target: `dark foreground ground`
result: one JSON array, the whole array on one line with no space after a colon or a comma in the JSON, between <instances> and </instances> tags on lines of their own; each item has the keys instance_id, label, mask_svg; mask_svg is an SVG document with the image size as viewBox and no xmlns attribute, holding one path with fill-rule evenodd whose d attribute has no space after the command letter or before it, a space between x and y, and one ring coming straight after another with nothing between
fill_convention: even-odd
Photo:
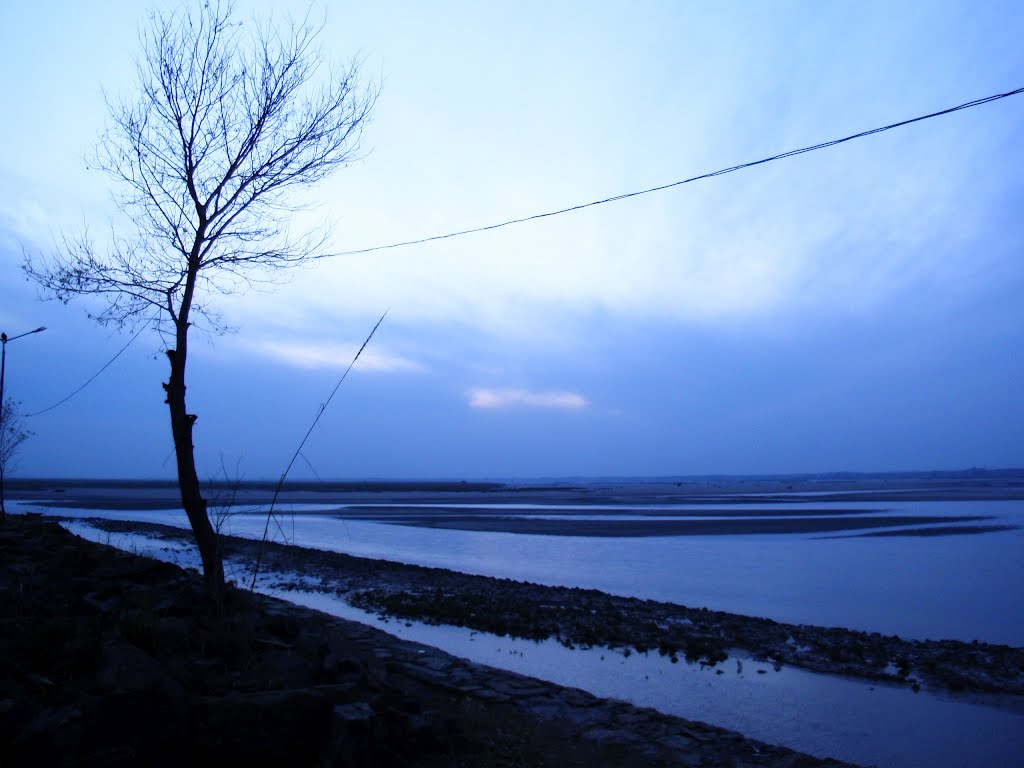
<instances>
[{"instance_id":1,"label":"dark foreground ground","mask_svg":"<svg viewBox=\"0 0 1024 768\"><path fill-rule=\"evenodd\" d=\"M196 576L179 568L80 540L53 523L29 517L9 517L0 526L0 765L134 766L141 765L560 766L801 766L840 765L749 740L735 733L472 664L427 647L395 639L379 631L262 596L232 591L223 618L210 610Z\"/></svg>"}]
</instances>

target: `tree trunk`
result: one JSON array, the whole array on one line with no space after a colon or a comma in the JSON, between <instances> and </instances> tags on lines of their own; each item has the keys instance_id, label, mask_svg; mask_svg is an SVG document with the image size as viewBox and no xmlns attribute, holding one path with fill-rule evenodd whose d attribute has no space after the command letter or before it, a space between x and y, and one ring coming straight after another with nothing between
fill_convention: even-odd
<instances>
[{"instance_id":1,"label":"tree trunk","mask_svg":"<svg viewBox=\"0 0 1024 768\"><path fill-rule=\"evenodd\" d=\"M167 353L171 369L169 381L163 385L167 394L177 465L179 487L183 507L191 525L201 557L205 580L211 597L218 606L222 606L225 588L222 558L218 538L207 514L207 503L202 495L195 464L192 433L196 416L187 413L185 395L185 355L171 348Z\"/></svg>"}]
</instances>

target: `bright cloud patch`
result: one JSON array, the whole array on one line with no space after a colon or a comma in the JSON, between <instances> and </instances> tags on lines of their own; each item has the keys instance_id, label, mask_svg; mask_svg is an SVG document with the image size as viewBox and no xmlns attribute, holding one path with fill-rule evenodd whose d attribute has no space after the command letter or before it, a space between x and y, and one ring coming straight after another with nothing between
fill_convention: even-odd
<instances>
[{"instance_id":1,"label":"bright cloud patch","mask_svg":"<svg viewBox=\"0 0 1024 768\"><path fill-rule=\"evenodd\" d=\"M328 368L343 369L350 364L358 350L358 346L347 344L323 344L301 343L267 340L262 340L245 344L250 348L265 356L295 367L310 369L321 369ZM363 352L354 368L364 372L413 372L422 370L422 366L413 360L368 346Z\"/></svg>"},{"instance_id":2,"label":"bright cloud patch","mask_svg":"<svg viewBox=\"0 0 1024 768\"><path fill-rule=\"evenodd\" d=\"M521 389L496 389L478 388L470 391L469 405L475 408L494 409L518 406L570 409L580 409L586 407L588 403L586 399L578 393L568 392L532 392Z\"/></svg>"}]
</instances>

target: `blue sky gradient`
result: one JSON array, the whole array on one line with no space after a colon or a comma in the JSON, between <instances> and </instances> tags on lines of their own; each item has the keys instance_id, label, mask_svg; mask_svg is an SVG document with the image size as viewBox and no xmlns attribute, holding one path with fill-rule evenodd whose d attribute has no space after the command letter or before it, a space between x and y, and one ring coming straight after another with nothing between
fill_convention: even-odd
<instances>
[{"instance_id":1,"label":"blue sky gradient","mask_svg":"<svg viewBox=\"0 0 1024 768\"><path fill-rule=\"evenodd\" d=\"M1024 95L821 151L606 206L486 233L367 255L327 259L295 272L272 291L229 296L220 304L237 332L193 343L189 388L201 476L227 470L251 479L277 476L361 341L385 308L391 313L310 440L297 477L496 477L865 471L1024 466L1024 357L1019 352L1024 334L1024 143ZM325 17L324 49L339 61L357 55L383 90L365 141L373 151L311 192L316 209L296 217L296 226L331 225L330 249L337 252L478 226L656 185L897 121L1024 85L1024 8L1018 3L413 3L331 4L313 7ZM104 93L132 95L140 9L125 2L9 4L0 10L3 103L9 105L0 134L0 328L11 335L45 324L50 330L8 346L8 391L29 413L56 402L89 377L129 339L88 321L89 302L41 302L19 270L23 249L46 252L62 232L125 226L109 201L109 179L84 167L105 121ZM157 337L146 333L90 387L58 409L33 418L18 475L171 477L169 426L160 383L168 375ZM270 3L243 2L239 15L265 14Z\"/></svg>"}]
</instances>

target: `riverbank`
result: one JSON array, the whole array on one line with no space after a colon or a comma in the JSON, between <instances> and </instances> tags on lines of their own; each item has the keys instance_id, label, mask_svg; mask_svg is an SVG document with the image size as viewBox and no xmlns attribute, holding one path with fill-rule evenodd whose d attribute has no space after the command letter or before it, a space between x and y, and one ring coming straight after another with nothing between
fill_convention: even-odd
<instances>
[{"instance_id":1,"label":"riverbank","mask_svg":"<svg viewBox=\"0 0 1024 768\"><path fill-rule=\"evenodd\" d=\"M13 516L0 525L0 581L3 587L0 642L0 755L5 765L178 765L186 761L227 765L319 764L323 765L504 766L693 765L810 766L841 765L753 741L725 730L480 666L363 626L263 596L232 590L224 619L211 612L194 573L76 538L55 524L31 517ZM275 550L273 557L299 556Z\"/></svg>"},{"instance_id":2,"label":"riverbank","mask_svg":"<svg viewBox=\"0 0 1024 768\"><path fill-rule=\"evenodd\" d=\"M842 628L788 624L767 619L655 601L610 595L596 590L548 586L348 555L334 552L236 537L222 537L225 559L250 566L261 556L264 570L292 576L276 584L279 589L315 588L370 612L534 640L553 638L567 646L603 646L625 652L655 653L691 663L717 665L737 651L776 666L791 665L817 672L895 683L917 689L923 686L956 692L966 691L1019 696L1024 707L1024 649L987 643L903 638ZM142 533L188 544L190 537L183 529L156 524L95 518L84 521L103 531Z\"/></svg>"}]
</instances>

